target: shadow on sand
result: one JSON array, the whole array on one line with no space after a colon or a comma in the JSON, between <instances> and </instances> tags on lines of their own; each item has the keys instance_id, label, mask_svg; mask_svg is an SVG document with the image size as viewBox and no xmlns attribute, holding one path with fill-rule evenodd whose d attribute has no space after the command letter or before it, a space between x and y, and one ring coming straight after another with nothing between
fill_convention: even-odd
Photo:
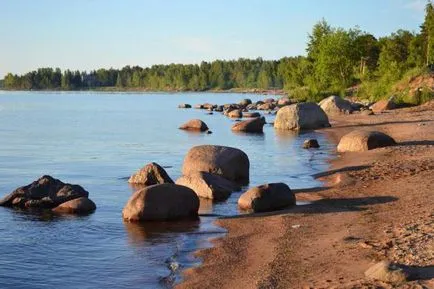
<instances>
[{"instance_id":1,"label":"shadow on sand","mask_svg":"<svg viewBox=\"0 0 434 289\"><path fill-rule=\"evenodd\" d=\"M270 216L274 215L293 214L321 214L343 212L347 212L362 211L366 210L365 206L383 204L396 201L398 198L390 196L379 196L375 197L346 198L323 199L311 202L305 205L301 205L282 209L277 211L258 213L254 213L238 216L223 217L222 219L229 218L246 218Z\"/></svg>"}]
</instances>

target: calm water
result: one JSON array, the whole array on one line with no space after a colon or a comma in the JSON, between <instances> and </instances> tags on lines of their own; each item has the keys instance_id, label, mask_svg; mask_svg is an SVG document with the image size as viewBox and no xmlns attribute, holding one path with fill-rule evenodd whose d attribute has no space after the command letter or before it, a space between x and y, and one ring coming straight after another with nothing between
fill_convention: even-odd
<instances>
[{"instance_id":1,"label":"calm water","mask_svg":"<svg viewBox=\"0 0 434 289\"><path fill-rule=\"evenodd\" d=\"M272 182L286 182L292 189L320 185L310 175L326 169L331 147L320 133L308 133L301 136L275 131L271 125L265 125L263 135L234 134L229 127L235 122L219 114L207 115L202 110L188 109L177 109L177 105L184 102L193 104L208 102L220 104L235 102L247 97L255 101L266 97L258 95L194 93L164 94L114 93L72 93L0 92L0 194L5 195L17 187L31 182L44 174L49 174L66 182L79 184L89 191L98 208L93 215L82 217L55 217L48 215L37 215L0 207L0 288L166 288L179 281L181 269L199 264L192 254L196 249L209 246L208 239L222 235L225 231L211 224L215 217L202 217L198 222L142 225L126 224L122 221L121 211L132 191L124 179L148 162L154 161L165 167L172 179L179 178L184 155L192 146L200 144L218 144L240 148L249 155L251 166L251 186ZM213 205L209 202L201 203L201 213L213 213L221 215L237 215L236 201L241 192L236 192L226 202ZM179 125L192 118L202 118L208 125L214 134L196 134L178 130ZM322 146L320 150L308 151L300 148L304 138L316 137ZM268 122L274 121L272 116L266 116Z\"/></svg>"}]
</instances>

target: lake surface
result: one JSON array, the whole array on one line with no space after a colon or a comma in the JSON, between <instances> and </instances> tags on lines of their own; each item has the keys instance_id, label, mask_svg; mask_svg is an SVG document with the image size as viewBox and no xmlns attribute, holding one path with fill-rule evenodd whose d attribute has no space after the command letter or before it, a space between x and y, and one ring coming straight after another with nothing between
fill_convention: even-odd
<instances>
[{"instance_id":1,"label":"lake surface","mask_svg":"<svg viewBox=\"0 0 434 289\"><path fill-rule=\"evenodd\" d=\"M79 184L89 191L90 197L97 205L96 213L82 217L41 215L0 207L0 288L167 288L180 281L182 269L201 264L193 255L194 250L210 246L208 239L223 236L224 230L212 224L216 217L201 217L199 221L189 222L137 225L123 223L121 215L122 209L133 191L125 179L148 162L154 161L163 166L174 180L179 177L184 156L191 147L200 144L215 144L236 147L246 152L250 160L251 186L272 182L286 182L292 189L322 185L310 175L327 169L331 146L322 134L311 132L298 136L289 132L275 131L270 124L265 125L263 134L237 134L229 130L234 121L218 113L208 116L204 110L176 108L181 102L194 104L207 102L219 104L237 102L246 97L254 101L270 97L261 95L197 93L143 93L37 92L0 92L0 195L5 195L18 187L32 182L44 174L48 174L65 182ZM239 215L236 204L241 192L235 192L226 202L215 204L203 201L200 210L201 214ZM189 133L176 128L191 118L199 118L206 122L214 134ZM322 146L317 150L302 150L301 145L305 138L316 137ZM265 115L268 123L273 121L274 116Z\"/></svg>"}]
</instances>

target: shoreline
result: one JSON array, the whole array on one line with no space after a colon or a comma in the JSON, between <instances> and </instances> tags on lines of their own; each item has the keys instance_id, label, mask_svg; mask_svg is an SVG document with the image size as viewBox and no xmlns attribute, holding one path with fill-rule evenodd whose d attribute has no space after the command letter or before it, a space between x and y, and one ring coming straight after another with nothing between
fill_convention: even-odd
<instances>
[{"instance_id":1,"label":"shoreline","mask_svg":"<svg viewBox=\"0 0 434 289\"><path fill-rule=\"evenodd\" d=\"M247 94L268 95L272 95L285 96L288 94L282 89L275 89L277 90L269 89L256 89L258 88L250 89L244 89L234 88L226 90L206 90L202 91L182 90L158 90L138 89L132 88L128 89L106 88L100 88L82 89L74 90L52 89L27 90L1 89L0 87L0 92L75 92L88 92L121 93L232 93Z\"/></svg>"},{"instance_id":2,"label":"shoreline","mask_svg":"<svg viewBox=\"0 0 434 289\"><path fill-rule=\"evenodd\" d=\"M228 231L225 237L212 240L213 247L195 253L204 260L199 267L184 270L184 279L176 288L357 288L373 286L392 288L391 284L365 279L364 272L376 262L386 260L413 267L420 271L418 279L403 285L434 287L433 265L434 261L434 243L433 220L434 204L432 193L434 178L434 101L427 105L390 111L374 116L348 115L332 118L332 127L321 131L336 145L341 136L355 129L366 128L383 131L394 137L399 145L364 152L339 154L331 161L331 169L316 176L325 183L323 187L296 191L297 201L306 201L312 203L281 211L217 220L217 224Z\"/></svg>"}]
</instances>

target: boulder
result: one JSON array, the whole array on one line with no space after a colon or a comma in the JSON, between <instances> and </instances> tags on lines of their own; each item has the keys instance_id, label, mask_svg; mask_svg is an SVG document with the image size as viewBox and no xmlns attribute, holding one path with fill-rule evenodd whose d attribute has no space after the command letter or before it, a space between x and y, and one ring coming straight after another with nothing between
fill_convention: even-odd
<instances>
[{"instance_id":1,"label":"boulder","mask_svg":"<svg viewBox=\"0 0 434 289\"><path fill-rule=\"evenodd\" d=\"M202 120L198 119L192 119L180 126L179 129L186 130L204 131L208 130L208 127Z\"/></svg>"},{"instance_id":2,"label":"boulder","mask_svg":"<svg viewBox=\"0 0 434 289\"><path fill-rule=\"evenodd\" d=\"M94 202L89 199L84 197L80 197L63 203L56 207L51 210L56 213L77 214L88 214L96 210L96 206Z\"/></svg>"},{"instance_id":3,"label":"boulder","mask_svg":"<svg viewBox=\"0 0 434 289\"><path fill-rule=\"evenodd\" d=\"M238 205L240 209L247 210L252 210L255 212L260 212L271 211L281 209L286 207L296 205L296 200L295 195L286 184L282 183L269 183L271 184L266 184L256 187L250 189L241 195L238 201Z\"/></svg>"},{"instance_id":4,"label":"boulder","mask_svg":"<svg viewBox=\"0 0 434 289\"><path fill-rule=\"evenodd\" d=\"M330 127L330 123L326 114L316 103L298 103L282 107L277 113L274 125L275 129L298 130L312 130L326 127Z\"/></svg>"},{"instance_id":5,"label":"boulder","mask_svg":"<svg viewBox=\"0 0 434 289\"><path fill-rule=\"evenodd\" d=\"M276 107L274 103L272 103L266 102L268 103L261 104L257 106L257 110L272 110Z\"/></svg>"},{"instance_id":6,"label":"boulder","mask_svg":"<svg viewBox=\"0 0 434 289\"><path fill-rule=\"evenodd\" d=\"M130 222L149 221L161 221L176 220L197 217L199 206L199 199L194 191L187 187L179 185L166 183L168 184L160 184L149 186L137 191L132 195L123 209L122 213L123 219Z\"/></svg>"},{"instance_id":7,"label":"boulder","mask_svg":"<svg viewBox=\"0 0 434 289\"><path fill-rule=\"evenodd\" d=\"M257 112L243 112L242 115L242 117L247 118L256 118L261 116L261 114Z\"/></svg>"},{"instance_id":8,"label":"boulder","mask_svg":"<svg viewBox=\"0 0 434 289\"><path fill-rule=\"evenodd\" d=\"M219 112L223 112L223 107L224 106L221 105L217 106L214 110L214 111Z\"/></svg>"},{"instance_id":9,"label":"boulder","mask_svg":"<svg viewBox=\"0 0 434 289\"><path fill-rule=\"evenodd\" d=\"M264 103L274 103L275 102L274 98L266 98L268 99L264 99Z\"/></svg>"},{"instance_id":10,"label":"boulder","mask_svg":"<svg viewBox=\"0 0 434 289\"><path fill-rule=\"evenodd\" d=\"M241 118L242 116L242 111L237 109L233 110L229 112L228 112L227 116L231 118Z\"/></svg>"},{"instance_id":11,"label":"boulder","mask_svg":"<svg viewBox=\"0 0 434 289\"><path fill-rule=\"evenodd\" d=\"M292 104L292 101L287 97L284 97L280 98L277 102L277 106L281 107Z\"/></svg>"},{"instance_id":12,"label":"boulder","mask_svg":"<svg viewBox=\"0 0 434 289\"><path fill-rule=\"evenodd\" d=\"M229 197L232 192L240 189L240 187L234 183L218 175L213 174L205 172L197 172L191 174L187 176L181 176L176 182L176 184L181 185L188 187L194 191L199 197L204 198L216 200L216 201L225 200Z\"/></svg>"},{"instance_id":13,"label":"boulder","mask_svg":"<svg viewBox=\"0 0 434 289\"><path fill-rule=\"evenodd\" d=\"M373 111L369 109L364 109L366 110L361 110L360 114L363 115L367 116L372 115L374 115L374 112Z\"/></svg>"},{"instance_id":14,"label":"boulder","mask_svg":"<svg viewBox=\"0 0 434 289\"><path fill-rule=\"evenodd\" d=\"M374 113L378 113L382 112L386 110L391 110L396 108L396 105L391 97L387 100L381 100L372 105L370 108Z\"/></svg>"},{"instance_id":15,"label":"boulder","mask_svg":"<svg viewBox=\"0 0 434 289\"><path fill-rule=\"evenodd\" d=\"M236 123L232 126L232 131L252 132L253 133L262 133L263 131L263 127L266 122L264 117L259 117L247 120Z\"/></svg>"},{"instance_id":16,"label":"boulder","mask_svg":"<svg viewBox=\"0 0 434 289\"><path fill-rule=\"evenodd\" d=\"M191 105L189 104L182 104L178 105L178 108L191 108Z\"/></svg>"},{"instance_id":17,"label":"boulder","mask_svg":"<svg viewBox=\"0 0 434 289\"><path fill-rule=\"evenodd\" d=\"M89 193L79 185L68 184L47 175L45 175L28 185L18 188L1 200L0 201L0 206L27 208L39 208L43 209L48 208L53 208L65 202L81 197L88 198Z\"/></svg>"},{"instance_id":18,"label":"boulder","mask_svg":"<svg viewBox=\"0 0 434 289\"><path fill-rule=\"evenodd\" d=\"M209 109L207 110L213 109L218 106L213 104L207 103L203 104L202 103L202 107L205 109Z\"/></svg>"},{"instance_id":19,"label":"boulder","mask_svg":"<svg viewBox=\"0 0 434 289\"><path fill-rule=\"evenodd\" d=\"M346 114L351 113L353 110L351 103L351 102L348 101L343 99L339 96L332 95L332 96L326 98L322 100L319 104L322 109L327 115Z\"/></svg>"},{"instance_id":20,"label":"boulder","mask_svg":"<svg viewBox=\"0 0 434 289\"><path fill-rule=\"evenodd\" d=\"M172 179L168 175L166 171L161 166L153 162L146 165L129 178L128 182L135 184L141 184L147 186L158 184L169 183L174 183Z\"/></svg>"},{"instance_id":21,"label":"boulder","mask_svg":"<svg viewBox=\"0 0 434 289\"><path fill-rule=\"evenodd\" d=\"M307 149L312 148L319 148L320 146L317 140L315 139L309 139L305 140L303 144L303 148Z\"/></svg>"},{"instance_id":22,"label":"boulder","mask_svg":"<svg viewBox=\"0 0 434 289\"><path fill-rule=\"evenodd\" d=\"M376 131L359 130L355 130L343 136L340 141L337 147L337 152L360 152L370 150L377 148L395 145L396 143L394 139L386 134Z\"/></svg>"},{"instance_id":23,"label":"boulder","mask_svg":"<svg viewBox=\"0 0 434 289\"><path fill-rule=\"evenodd\" d=\"M182 175L187 176L197 172L207 172L219 175L227 179L238 183L245 184L249 183L249 169L250 165L248 156L242 151L236 148L213 145L199 145L201 146L196 146L190 149L185 158L182 169Z\"/></svg>"},{"instance_id":24,"label":"boulder","mask_svg":"<svg viewBox=\"0 0 434 289\"><path fill-rule=\"evenodd\" d=\"M393 264L388 261L382 261L377 263L366 270L364 274L367 278L395 284L399 284L407 281L408 276L404 270L397 265Z\"/></svg>"},{"instance_id":25,"label":"boulder","mask_svg":"<svg viewBox=\"0 0 434 289\"><path fill-rule=\"evenodd\" d=\"M260 101L258 101L255 103L257 107L258 106L264 104L264 101L258 100Z\"/></svg>"},{"instance_id":26,"label":"boulder","mask_svg":"<svg viewBox=\"0 0 434 289\"><path fill-rule=\"evenodd\" d=\"M257 109L257 105L255 104L250 104L246 106L246 109L251 110L256 110Z\"/></svg>"},{"instance_id":27,"label":"boulder","mask_svg":"<svg viewBox=\"0 0 434 289\"><path fill-rule=\"evenodd\" d=\"M252 104L252 103L251 99L244 99L240 101L239 105L243 107L246 107L248 105Z\"/></svg>"},{"instance_id":28,"label":"boulder","mask_svg":"<svg viewBox=\"0 0 434 289\"><path fill-rule=\"evenodd\" d=\"M198 109L203 109L204 108L202 104L197 104L193 106L195 107L193 108Z\"/></svg>"}]
</instances>

